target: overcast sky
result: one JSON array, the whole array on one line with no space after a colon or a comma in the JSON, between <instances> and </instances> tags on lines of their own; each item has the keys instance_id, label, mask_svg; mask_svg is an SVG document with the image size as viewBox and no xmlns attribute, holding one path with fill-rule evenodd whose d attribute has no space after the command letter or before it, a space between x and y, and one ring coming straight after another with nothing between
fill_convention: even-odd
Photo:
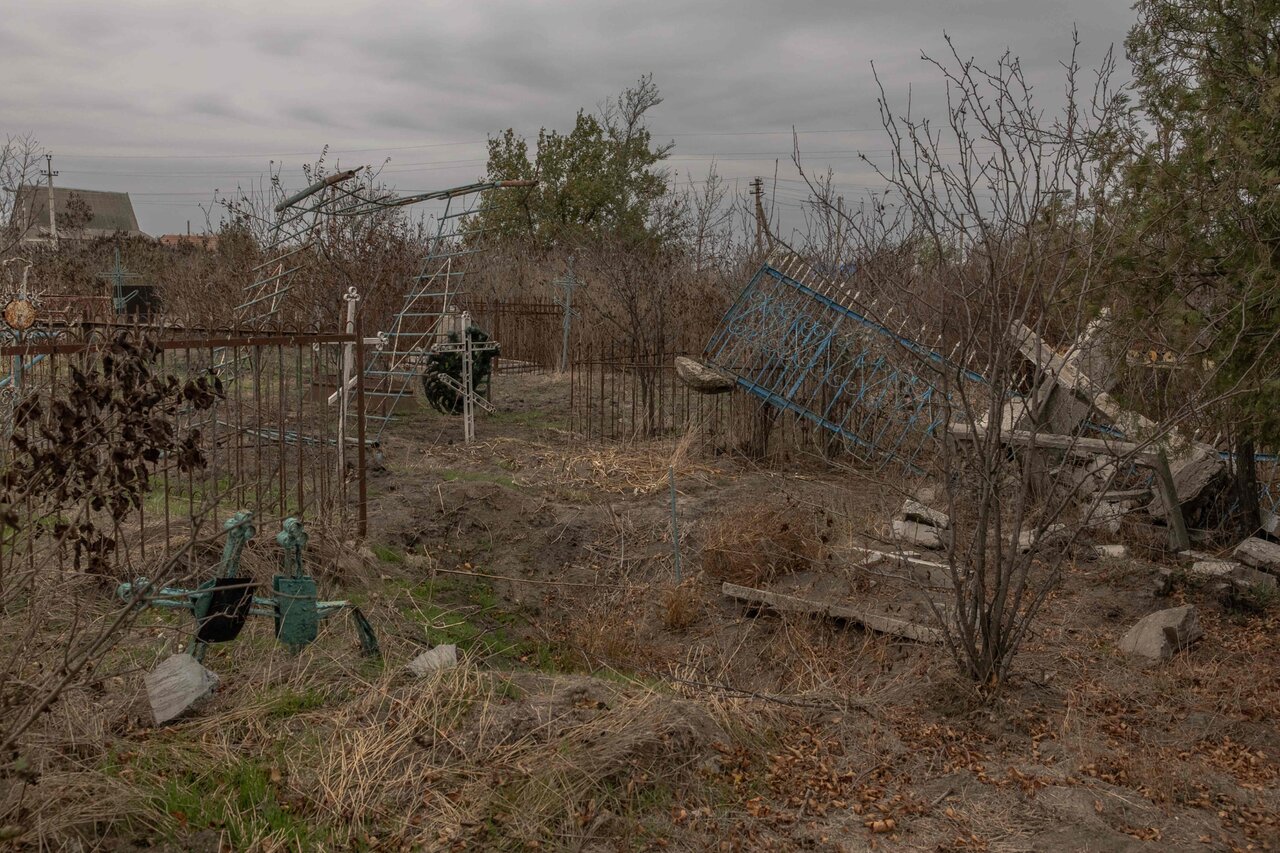
<instances>
[{"instance_id":1,"label":"overcast sky","mask_svg":"<svg viewBox=\"0 0 1280 853\"><path fill-rule=\"evenodd\" d=\"M852 195L872 181L856 159L856 151L883 152L870 62L874 61L891 97L901 103L910 85L916 105L934 104L941 85L919 54L944 52L944 30L964 53L992 60L1007 48L1020 57L1048 103L1061 89L1061 63L1069 52L1072 25L1079 27L1084 64L1095 65L1109 45L1120 45L1133 17L1128 3L1111 0L791 0L650 0L646 2L333 0L111 0L5 0L0 35L0 134L32 132L55 156L56 182L68 187L130 191L143 230L153 234L203 228L200 204L261 174L271 159L284 163L290 189L302 183L295 169L327 144L344 167L391 161L384 178L404 190L424 190L470 182L484 175L485 138L510 126L531 137L542 127L568 129L579 106L590 108L652 70L665 99L649 124L659 139L676 142L670 167L697 179L714 156L723 175L744 182L757 173L772 179L775 158L782 158L775 201L787 208L803 196L789 159L792 127L799 129L808 162L836 169L841 186Z\"/></svg>"}]
</instances>

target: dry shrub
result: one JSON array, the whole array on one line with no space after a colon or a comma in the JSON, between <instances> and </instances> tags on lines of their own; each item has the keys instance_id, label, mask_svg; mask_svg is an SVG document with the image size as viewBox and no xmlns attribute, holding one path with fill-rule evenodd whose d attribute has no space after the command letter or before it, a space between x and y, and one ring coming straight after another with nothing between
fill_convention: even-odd
<instances>
[{"instance_id":1,"label":"dry shrub","mask_svg":"<svg viewBox=\"0 0 1280 853\"><path fill-rule=\"evenodd\" d=\"M712 578L741 585L754 586L771 581L779 576L807 570L819 556L820 543L802 528L795 509L763 506L753 506L730 511L711 519L706 525L702 555L703 570Z\"/></svg>"},{"instance_id":2,"label":"dry shrub","mask_svg":"<svg viewBox=\"0 0 1280 853\"><path fill-rule=\"evenodd\" d=\"M662 619L664 627L671 631L681 631L689 627L697 621L702 613L705 601L703 588L691 578L666 590L662 599Z\"/></svg>"}]
</instances>

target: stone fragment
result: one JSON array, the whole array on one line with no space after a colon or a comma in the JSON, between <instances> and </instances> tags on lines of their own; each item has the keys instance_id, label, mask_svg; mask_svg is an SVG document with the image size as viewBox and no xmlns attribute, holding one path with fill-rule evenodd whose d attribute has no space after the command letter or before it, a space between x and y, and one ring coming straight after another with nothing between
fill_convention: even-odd
<instances>
[{"instance_id":1,"label":"stone fragment","mask_svg":"<svg viewBox=\"0 0 1280 853\"><path fill-rule=\"evenodd\" d=\"M1277 590L1277 577L1233 561L1214 559L1195 562L1187 571L1191 574L1208 578L1218 578L1230 580L1234 586L1246 589L1255 588L1268 591Z\"/></svg>"},{"instance_id":2,"label":"stone fragment","mask_svg":"<svg viewBox=\"0 0 1280 853\"><path fill-rule=\"evenodd\" d=\"M1095 551L1100 558L1111 559L1119 559L1128 556L1128 549L1126 545L1120 544L1104 544L1095 546Z\"/></svg>"},{"instance_id":3,"label":"stone fragment","mask_svg":"<svg viewBox=\"0 0 1280 853\"><path fill-rule=\"evenodd\" d=\"M1206 445L1194 444L1176 458L1170 460L1171 471L1179 503L1185 507L1190 505L1217 480L1222 481L1226 470L1226 464L1217 451ZM1153 517L1164 520L1168 514L1165 499L1161 491L1157 489L1148 510Z\"/></svg>"},{"instance_id":4,"label":"stone fragment","mask_svg":"<svg viewBox=\"0 0 1280 853\"><path fill-rule=\"evenodd\" d=\"M1198 619L1198 614L1193 604L1159 611L1148 615L1133 626L1120 641L1120 649L1129 654L1145 657L1154 660L1167 660L1175 653L1188 647L1203 635Z\"/></svg>"},{"instance_id":5,"label":"stone fragment","mask_svg":"<svg viewBox=\"0 0 1280 853\"><path fill-rule=\"evenodd\" d=\"M900 515L905 520L941 529L947 529L950 524L949 518L945 513L931 508L917 501L909 499L904 502Z\"/></svg>"},{"instance_id":6,"label":"stone fragment","mask_svg":"<svg viewBox=\"0 0 1280 853\"><path fill-rule=\"evenodd\" d=\"M1055 523L1047 527L1037 540L1035 530L1025 530L1020 533L1018 539L1018 548L1021 553L1029 552L1034 544L1047 545L1063 540L1067 537L1067 529L1065 524Z\"/></svg>"},{"instance_id":7,"label":"stone fragment","mask_svg":"<svg viewBox=\"0 0 1280 853\"><path fill-rule=\"evenodd\" d=\"M896 540L905 544L935 550L940 550L945 546L937 528L916 522L898 519L892 522L892 537Z\"/></svg>"},{"instance_id":8,"label":"stone fragment","mask_svg":"<svg viewBox=\"0 0 1280 853\"><path fill-rule=\"evenodd\" d=\"M1274 574L1280 574L1280 545L1257 537L1252 537L1240 543L1233 552L1233 557L1248 566Z\"/></svg>"},{"instance_id":9,"label":"stone fragment","mask_svg":"<svg viewBox=\"0 0 1280 853\"><path fill-rule=\"evenodd\" d=\"M457 665L457 647L453 644L441 644L421 653L405 666L415 676L422 677L439 670L452 668Z\"/></svg>"},{"instance_id":10,"label":"stone fragment","mask_svg":"<svg viewBox=\"0 0 1280 853\"><path fill-rule=\"evenodd\" d=\"M1195 561L1187 571L1191 574L1204 577L1225 577L1230 575L1235 568L1242 565L1233 561L1216 559Z\"/></svg>"},{"instance_id":11,"label":"stone fragment","mask_svg":"<svg viewBox=\"0 0 1280 853\"><path fill-rule=\"evenodd\" d=\"M686 357L678 356L675 360L676 372L681 381L694 391L705 394L719 394L733 390L736 384L733 378L714 367Z\"/></svg>"},{"instance_id":12,"label":"stone fragment","mask_svg":"<svg viewBox=\"0 0 1280 853\"><path fill-rule=\"evenodd\" d=\"M196 703L213 692L218 683L217 675L203 666L190 654L182 653L171 656L143 678L156 725L162 724L181 715Z\"/></svg>"},{"instance_id":13,"label":"stone fragment","mask_svg":"<svg viewBox=\"0 0 1280 853\"><path fill-rule=\"evenodd\" d=\"M1118 534L1121 528L1121 523L1124 517L1128 513L1130 506L1127 502L1102 501L1093 509L1088 518L1088 526L1092 528L1102 530L1113 535Z\"/></svg>"}]
</instances>

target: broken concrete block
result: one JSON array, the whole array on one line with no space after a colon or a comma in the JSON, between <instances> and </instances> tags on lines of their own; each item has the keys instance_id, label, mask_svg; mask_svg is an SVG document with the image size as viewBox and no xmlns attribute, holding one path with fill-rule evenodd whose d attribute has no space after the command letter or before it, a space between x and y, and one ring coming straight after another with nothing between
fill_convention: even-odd
<instances>
[{"instance_id":1,"label":"broken concrete block","mask_svg":"<svg viewBox=\"0 0 1280 853\"><path fill-rule=\"evenodd\" d=\"M949 518L945 513L931 508L917 501L909 499L904 504L900 514L905 521L915 522L940 529L948 529L950 522Z\"/></svg>"},{"instance_id":2,"label":"broken concrete block","mask_svg":"<svg viewBox=\"0 0 1280 853\"><path fill-rule=\"evenodd\" d=\"M732 391L736 384L734 378L714 367L686 357L678 356L675 360L676 372L681 381L694 391L705 394L717 394Z\"/></svg>"},{"instance_id":3,"label":"broken concrete block","mask_svg":"<svg viewBox=\"0 0 1280 853\"><path fill-rule=\"evenodd\" d=\"M420 654L407 664L406 668L415 676L422 677L439 670L451 668L457 666L457 647L453 644L441 644Z\"/></svg>"},{"instance_id":4,"label":"broken concrete block","mask_svg":"<svg viewBox=\"0 0 1280 853\"><path fill-rule=\"evenodd\" d=\"M1228 577L1236 567L1241 567L1241 564L1227 560L1210 559L1195 561L1187 571L1191 574L1204 577Z\"/></svg>"},{"instance_id":5,"label":"broken concrete block","mask_svg":"<svg viewBox=\"0 0 1280 853\"><path fill-rule=\"evenodd\" d=\"M1155 660L1167 660L1175 653L1188 647L1203 635L1198 619L1198 614L1193 604L1159 611L1145 617L1133 626L1120 641L1120 648L1127 653Z\"/></svg>"},{"instance_id":6,"label":"broken concrete block","mask_svg":"<svg viewBox=\"0 0 1280 853\"><path fill-rule=\"evenodd\" d=\"M1208 578L1220 578L1230 580L1233 586L1244 589L1258 589L1273 592L1277 587L1277 578L1273 576L1233 561L1213 559L1197 561L1187 570L1191 574Z\"/></svg>"},{"instance_id":7,"label":"broken concrete block","mask_svg":"<svg viewBox=\"0 0 1280 853\"><path fill-rule=\"evenodd\" d=\"M1170 460L1171 473L1179 503L1185 507L1191 504L1216 480L1221 480L1226 472L1226 463L1215 449L1206 445L1194 444L1175 459ZM1163 494L1157 489L1148 510L1152 516L1158 519L1165 519L1168 513Z\"/></svg>"},{"instance_id":8,"label":"broken concrete block","mask_svg":"<svg viewBox=\"0 0 1280 853\"><path fill-rule=\"evenodd\" d=\"M913 521L899 520L892 521L892 537L896 540L905 544L935 550L943 549L944 544L938 529L934 527Z\"/></svg>"},{"instance_id":9,"label":"broken concrete block","mask_svg":"<svg viewBox=\"0 0 1280 853\"><path fill-rule=\"evenodd\" d=\"M218 683L217 675L200 664L191 654L174 654L143 677L156 725L162 724L179 716L200 700L212 693Z\"/></svg>"},{"instance_id":10,"label":"broken concrete block","mask_svg":"<svg viewBox=\"0 0 1280 853\"><path fill-rule=\"evenodd\" d=\"M1280 545L1256 537L1252 537L1240 543L1233 552L1233 557L1248 566L1274 574L1280 574Z\"/></svg>"},{"instance_id":11,"label":"broken concrete block","mask_svg":"<svg viewBox=\"0 0 1280 853\"><path fill-rule=\"evenodd\" d=\"M1056 488L1065 496L1071 496L1077 499L1086 499L1097 493L1101 486L1102 481L1095 473L1091 465L1078 466L1072 465L1063 465L1050 470L1050 477Z\"/></svg>"},{"instance_id":12,"label":"broken concrete block","mask_svg":"<svg viewBox=\"0 0 1280 853\"><path fill-rule=\"evenodd\" d=\"M1065 524L1055 523L1046 528L1037 539L1035 530L1025 530L1020 533L1018 539L1018 551L1025 554L1030 551L1034 543L1049 545L1056 541L1064 540L1067 536L1067 529Z\"/></svg>"},{"instance_id":13,"label":"broken concrete block","mask_svg":"<svg viewBox=\"0 0 1280 853\"><path fill-rule=\"evenodd\" d=\"M1113 535L1118 534L1121 528L1122 520L1129 510L1128 503L1104 501L1094 507L1088 518L1088 527L1102 530Z\"/></svg>"},{"instance_id":14,"label":"broken concrete block","mask_svg":"<svg viewBox=\"0 0 1280 853\"><path fill-rule=\"evenodd\" d=\"M1128 549L1126 545L1120 544L1095 545L1095 551L1100 558L1111 559L1119 559L1128 556Z\"/></svg>"}]
</instances>

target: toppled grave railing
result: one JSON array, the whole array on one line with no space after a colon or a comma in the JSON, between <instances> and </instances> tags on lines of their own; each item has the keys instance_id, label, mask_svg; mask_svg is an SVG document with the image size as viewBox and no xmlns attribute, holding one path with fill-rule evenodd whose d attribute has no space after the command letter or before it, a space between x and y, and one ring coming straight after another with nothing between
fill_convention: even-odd
<instances>
[{"instance_id":1,"label":"toppled grave railing","mask_svg":"<svg viewBox=\"0 0 1280 853\"><path fill-rule=\"evenodd\" d=\"M920 368L929 362L949 371L958 381L982 383L980 374L951 362L937 346L929 346L876 319L859 305L859 296L831 277L818 275L799 258L787 256L763 266L735 302L705 348L705 361L734 377L739 387L768 405L795 414L847 441L853 454L879 468L895 463L911 472L920 470L916 462L947 419L945 400L939 396L937 381Z\"/></svg>"}]
</instances>

